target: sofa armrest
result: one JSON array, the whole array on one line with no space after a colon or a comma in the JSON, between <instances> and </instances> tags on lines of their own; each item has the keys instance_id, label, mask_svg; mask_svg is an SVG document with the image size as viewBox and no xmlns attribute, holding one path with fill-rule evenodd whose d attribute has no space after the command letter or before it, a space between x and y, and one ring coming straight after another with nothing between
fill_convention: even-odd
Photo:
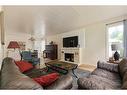
<instances>
[{"instance_id":1,"label":"sofa armrest","mask_svg":"<svg viewBox=\"0 0 127 95\"><path fill-rule=\"evenodd\" d=\"M97 68L99 68L107 70L113 72L118 72L118 64L109 63L104 61L98 61L97 64Z\"/></svg>"},{"instance_id":2,"label":"sofa armrest","mask_svg":"<svg viewBox=\"0 0 127 95\"><path fill-rule=\"evenodd\" d=\"M71 75L62 75L61 77L49 86L44 88L47 89L55 89L60 90L71 89L72 88L72 84L73 80Z\"/></svg>"},{"instance_id":3,"label":"sofa armrest","mask_svg":"<svg viewBox=\"0 0 127 95\"><path fill-rule=\"evenodd\" d=\"M3 61L1 71L1 77L0 75L1 79L0 81L1 85L1 89L8 89L6 90L11 89L16 90L16 89L18 90L23 89L28 90L32 90L39 89L37 90L43 89L43 87L32 79L25 75L21 73L19 69L16 64L15 64L13 59L11 58L5 58Z\"/></svg>"}]
</instances>

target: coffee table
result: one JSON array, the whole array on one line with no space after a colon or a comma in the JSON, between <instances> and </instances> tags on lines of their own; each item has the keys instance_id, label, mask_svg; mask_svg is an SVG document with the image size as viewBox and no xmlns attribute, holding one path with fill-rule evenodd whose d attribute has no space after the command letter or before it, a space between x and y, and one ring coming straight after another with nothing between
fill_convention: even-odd
<instances>
[{"instance_id":1,"label":"coffee table","mask_svg":"<svg viewBox=\"0 0 127 95\"><path fill-rule=\"evenodd\" d=\"M73 75L77 78L78 78L75 73L74 70L77 69L78 65L76 64L65 62L56 60L54 61L53 61L45 63L46 67L49 69L47 70L52 69L60 73L66 74L70 71L72 71Z\"/></svg>"}]
</instances>

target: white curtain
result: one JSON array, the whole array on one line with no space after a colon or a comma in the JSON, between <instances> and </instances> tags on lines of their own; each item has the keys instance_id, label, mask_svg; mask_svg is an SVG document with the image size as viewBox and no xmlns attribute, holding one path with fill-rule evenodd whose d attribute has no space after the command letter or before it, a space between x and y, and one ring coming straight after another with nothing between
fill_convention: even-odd
<instances>
[{"instance_id":1,"label":"white curtain","mask_svg":"<svg viewBox=\"0 0 127 95\"><path fill-rule=\"evenodd\" d=\"M125 20L123 21L124 25L124 57L127 57L127 20Z\"/></svg>"}]
</instances>

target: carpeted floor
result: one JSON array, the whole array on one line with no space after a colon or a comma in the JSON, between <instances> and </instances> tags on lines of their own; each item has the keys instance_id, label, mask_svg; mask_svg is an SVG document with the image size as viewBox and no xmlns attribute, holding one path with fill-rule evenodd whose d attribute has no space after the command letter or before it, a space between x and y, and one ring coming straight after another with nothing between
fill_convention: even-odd
<instances>
[{"instance_id":1,"label":"carpeted floor","mask_svg":"<svg viewBox=\"0 0 127 95\"><path fill-rule=\"evenodd\" d=\"M72 90L78 89L77 81L79 77L80 78L85 77L89 75L90 73L90 71L83 70L78 68L78 69L75 70L75 74L76 74L78 78L74 77L74 76L71 71L70 74L72 75L73 79L73 85Z\"/></svg>"}]
</instances>

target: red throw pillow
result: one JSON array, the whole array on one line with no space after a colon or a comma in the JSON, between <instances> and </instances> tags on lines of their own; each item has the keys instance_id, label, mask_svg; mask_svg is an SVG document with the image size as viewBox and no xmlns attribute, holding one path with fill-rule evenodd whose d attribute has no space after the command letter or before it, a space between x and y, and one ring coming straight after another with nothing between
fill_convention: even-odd
<instances>
[{"instance_id":1,"label":"red throw pillow","mask_svg":"<svg viewBox=\"0 0 127 95\"><path fill-rule=\"evenodd\" d=\"M57 73L53 73L46 75L38 77L39 78L33 78L36 82L43 86L48 86L49 85L59 78L59 74Z\"/></svg>"},{"instance_id":2,"label":"red throw pillow","mask_svg":"<svg viewBox=\"0 0 127 95\"><path fill-rule=\"evenodd\" d=\"M28 61L15 61L15 63L19 68L22 73L33 68L33 65L32 64L27 62Z\"/></svg>"}]
</instances>

